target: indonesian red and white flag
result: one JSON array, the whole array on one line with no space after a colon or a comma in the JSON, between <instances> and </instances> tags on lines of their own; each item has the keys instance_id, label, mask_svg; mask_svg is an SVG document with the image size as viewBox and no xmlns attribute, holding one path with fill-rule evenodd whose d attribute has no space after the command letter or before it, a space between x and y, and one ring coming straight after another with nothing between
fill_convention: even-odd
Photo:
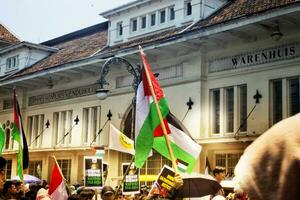
<instances>
[{"instance_id":1,"label":"indonesian red and white flag","mask_svg":"<svg viewBox=\"0 0 300 200\"><path fill-rule=\"evenodd\" d=\"M49 188L49 195L50 195L52 200L67 200L68 196L65 185L64 180L61 174L60 169L56 162L55 163L53 169L51 178Z\"/></svg>"}]
</instances>

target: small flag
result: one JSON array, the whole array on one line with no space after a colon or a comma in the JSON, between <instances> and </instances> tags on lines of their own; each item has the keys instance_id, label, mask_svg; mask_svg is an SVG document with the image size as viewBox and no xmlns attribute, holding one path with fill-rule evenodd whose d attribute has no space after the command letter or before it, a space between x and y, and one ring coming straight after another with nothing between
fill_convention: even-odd
<instances>
[{"instance_id":1,"label":"small flag","mask_svg":"<svg viewBox=\"0 0 300 200\"><path fill-rule=\"evenodd\" d=\"M22 119L19 104L16 96L16 92L14 88L13 96L13 100L14 118L13 129L12 134L13 138L19 145L17 167L17 173L20 178L20 180L23 180L23 170L28 168L29 162L29 155L27 143L23 127Z\"/></svg>"},{"instance_id":2,"label":"small flag","mask_svg":"<svg viewBox=\"0 0 300 200\"><path fill-rule=\"evenodd\" d=\"M0 125L0 157L2 155L3 149L5 145L5 138L6 138L5 134L5 130L3 128L1 122Z\"/></svg>"},{"instance_id":3,"label":"small flag","mask_svg":"<svg viewBox=\"0 0 300 200\"><path fill-rule=\"evenodd\" d=\"M184 160L177 159L176 162L178 169L183 172L186 172L188 167L188 163L183 161Z\"/></svg>"},{"instance_id":4,"label":"small flag","mask_svg":"<svg viewBox=\"0 0 300 200\"><path fill-rule=\"evenodd\" d=\"M129 138L124 134L117 129L116 127L111 124L110 123L109 141L109 149L112 149L121 152L128 153L133 155L135 154L134 145L134 141Z\"/></svg>"},{"instance_id":5,"label":"small flag","mask_svg":"<svg viewBox=\"0 0 300 200\"><path fill-rule=\"evenodd\" d=\"M54 164L54 165L51 177L49 188L49 195L50 195L52 200L67 200L68 196L66 189L65 182L64 184L64 179L61 173L60 167L58 165L56 161Z\"/></svg>"}]
</instances>

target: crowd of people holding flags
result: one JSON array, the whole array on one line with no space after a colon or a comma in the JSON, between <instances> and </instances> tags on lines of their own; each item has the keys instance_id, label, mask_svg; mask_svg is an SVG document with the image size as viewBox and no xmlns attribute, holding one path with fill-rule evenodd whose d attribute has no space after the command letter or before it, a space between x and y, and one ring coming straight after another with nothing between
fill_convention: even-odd
<instances>
[{"instance_id":1,"label":"crowd of people holding flags","mask_svg":"<svg viewBox=\"0 0 300 200\"><path fill-rule=\"evenodd\" d=\"M73 199L96 199L111 200L115 199L138 200L151 200L185 198L192 197L182 193L188 182L180 175L183 171L191 173L202 148L177 125L171 122L172 115L169 109L168 104L162 89L152 72L145 54L141 48L141 57L143 62L142 79L137 91L135 128L136 132L135 145L124 138L123 142L132 149L134 145L136 150L130 152L134 155L134 165L137 169L142 167L153 149L165 157L172 161L172 168L165 165L149 191L147 187L140 188L137 176L133 170L132 163L127 165L122 182L126 182L126 176L131 175L129 183L124 187L138 187L138 192L128 190L135 196L123 194L120 185L114 189L110 186L105 185L105 180L96 178L103 175L103 162L94 158L85 166L86 179L87 183L101 186L101 191L97 195L97 190L81 187L67 185L55 157L49 185L45 181L39 184L26 186L23 181L23 170L28 168L29 155L19 107L15 91L13 97L14 120L13 127L13 138L19 144L17 173L21 181L4 180L6 160L0 156L0 199L62 200ZM241 189L227 196L219 183L224 179L225 168L217 168L213 171L215 191L207 193L209 199L217 200L218 199L245 200L249 198L241 188L245 190L253 200L268 200L299 199L300 195L299 187L300 183L300 114L281 122L273 127L248 147L237 165L235 172ZM4 139L0 138L0 149L3 150ZM2 135L3 130L0 125L0 136ZM201 191L205 187L200 187L195 189ZM285 138L280 134L285 132ZM117 151L119 147L114 146Z\"/></svg>"}]
</instances>

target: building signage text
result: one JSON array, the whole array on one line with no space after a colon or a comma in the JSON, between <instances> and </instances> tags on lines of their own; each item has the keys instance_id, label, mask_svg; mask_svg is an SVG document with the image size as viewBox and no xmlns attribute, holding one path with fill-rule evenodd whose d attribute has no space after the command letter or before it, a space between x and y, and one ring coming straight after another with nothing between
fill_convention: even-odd
<instances>
[{"instance_id":1,"label":"building signage text","mask_svg":"<svg viewBox=\"0 0 300 200\"><path fill-rule=\"evenodd\" d=\"M293 45L288 45L271 48L256 51L229 57L219 59L210 61L209 64L209 73L213 73L216 72L229 70L242 68L249 67L254 65L258 65L266 63L269 63L277 61L291 59L300 56L300 45L298 44L291 44Z\"/></svg>"},{"instance_id":2,"label":"building signage text","mask_svg":"<svg viewBox=\"0 0 300 200\"><path fill-rule=\"evenodd\" d=\"M29 97L29 101L28 105L31 106L43 104L57 101L62 100L70 99L80 97L91 95L95 94L96 89L96 85L87 85L89 86L85 86L71 89L59 91L51 93L35 96L33 96Z\"/></svg>"}]
</instances>

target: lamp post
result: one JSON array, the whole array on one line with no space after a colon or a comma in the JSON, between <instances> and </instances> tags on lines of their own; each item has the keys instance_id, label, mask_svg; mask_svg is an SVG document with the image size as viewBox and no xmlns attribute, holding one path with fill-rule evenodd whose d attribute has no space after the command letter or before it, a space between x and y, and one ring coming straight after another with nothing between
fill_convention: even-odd
<instances>
[{"instance_id":1,"label":"lamp post","mask_svg":"<svg viewBox=\"0 0 300 200\"><path fill-rule=\"evenodd\" d=\"M109 59L103 64L100 74L100 78L97 81L97 85L96 94L99 99L102 100L107 99L109 90L104 88L104 85L109 85L109 83L105 80L105 76L108 74L111 65L123 65L125 64L127 70L133 77L132 87L134 90L135 95L134 95L132 103L133 104L132 117L131 138L135 139L134 138L134 130L135 110L135 105L137 88L139 84L140 81L141 69L139 65L133 66L129 61L124 58L120 57L113 57Z\"/></svg>"}]
</instances>

